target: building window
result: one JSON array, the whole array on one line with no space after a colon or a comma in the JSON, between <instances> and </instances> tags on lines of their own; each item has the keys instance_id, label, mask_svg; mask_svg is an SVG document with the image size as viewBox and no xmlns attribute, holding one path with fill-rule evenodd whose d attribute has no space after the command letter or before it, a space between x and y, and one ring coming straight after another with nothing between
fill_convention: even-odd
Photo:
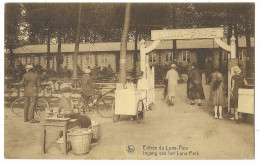
<instances>
[{"instance_id":1,"label":"building window","mask_svg":"<svg viewBox=\"0 0 260 164\"><path fill-rule=\"evenodd\" d=\"M55 69L55 59L56 58L52 57L52 69Z\"/></svg>"},{"instance_id":2,"label":"building window","mask_svg":"<svg viewBox=\"0 0 260 164\"><path fill-rule=\"evenodd\" d=\"M106 54L103 54L102 56L101 63L106 64L107 64L107 58Z\"/></svg>"},{"instance_id":3,"label":"building window","mask_svg":"<svg viewBox=\"0 0 260 164\"><path fill-rule=\"evenodd\" d=\"M156 53L152 52L149 54L149 62L151 63L155 63L156 61Z\"/></svg>"},{"instance_id":4,"label":"building window","mask_svg":"<svg viewBox=\"0 0 260 164\"><path fill-rule=\"evenodd\" d=\"M182 61L185 62L190 63L191 61L191 52L189 51L182 51Z\"/></svg>"},{"instance_id":5,"label":"building window","mask_svg":"<svg viewBox=\"0 0 260 164\"><path fill-rule=\"evenodd\" d=\"M247 52L246 50L239 50L239 60L244 61L246 60Z\"/></svg>"},{"instance_id":6,"label":"building window","mask_svg":"<svg viewBox=\"0 0 260 164\"><path fill-rule=\"evenodd\" d=\"M168 51L167 53L166 51L166 62L173 62L173 53Z\"/></svg>"},{"instance_id":7,"label":"building window","mask_svg":"<svg viewBox=\"0 0 260 164\"><path fill-rule=\"evenodd\" d=\"M82 70L83 59L83 55L81 53L80 58L80 67Z\"/></svg>"},{"instance_id":8,"label":"building window","mask_svg":"<svg viewBox=\"0 0 260 164\"><path fill-rule=\"evenodd\" d=\"M28 58L26 56L25 61L25 65L29 64L28 63Z\"/></svg>"},{"instance_id":9,"label":"building window","mask_svg":"<svg viewBox=\"0 0 260 164\"><path fill-rule=\"evenodd\" d=\"M41 65L41 59L39 55L38 60L39 65Z\"/></svg>"},{"instance_id":10,"label":"building window","mask_svg":"<svg viewBox=\"0 0 260 164\"><path fill-rule=\"evenodd\" d=\"M34 65L35 65L35 57L30 57L31 64Z\"/></svg>"},{"instance_id":11,"label":"building window","mask_svg":"<svg viewBox=\"0 0 260 164\"><path fill-rule=\"evenodd\" d=\"M93 54L87 54L86 59L86 61L88 64L93 63Z\"/></svg>"},{"instance_id":12,"label":"building window","mask_svg":"<svg viewBox=\"0 0 260 164\"><path fill-rule=\"evenodd\" d=\"M66 66L68 69L69 58L68 60L69 56L70 55L66 55L65 59L66 57L65 61L66 59Z\"/></svg>"}]
</instances>

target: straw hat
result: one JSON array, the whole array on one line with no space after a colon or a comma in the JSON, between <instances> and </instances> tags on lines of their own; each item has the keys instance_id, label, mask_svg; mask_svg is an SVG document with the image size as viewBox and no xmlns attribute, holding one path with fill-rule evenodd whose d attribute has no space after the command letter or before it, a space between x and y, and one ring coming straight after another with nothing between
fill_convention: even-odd
<instances>
[{"instance_id":1,"label":"straw hat","mask_svg":"<svg viewBox=\"0 0 260 164\"><path fill-rule=\"evenodd\" d=\"M32 69L34 67L31 65L26 65L25 68L28 69Z\"/></svg>"},{"instance_id":2,"label":"straw hat","mask_svg":"<svg viewBox=\"0 0 260 164\"><path fill-rule=\"evenodd\" d=\"M171 64L171 68L176 68L176 65L175 64Z\"/></svg>"},{"instance_id":3,"label":"straw hat","mask_svg":"<svg viewBox=\"0 0 260 164\"><path fill-rule=\"evenodd\" d=\"M217 73L217 77L216 75L217 80L221 80L222 78L222 74L221 73Z\"/></svg>"},{"instance_id":4,"label":"straw hat","mask_svg":"<svg viewBox=\"0 0 260 164\"><path fill-rule=\"evenodd\" d=\"M235 66L232 68L234 72L239 74L240 72L241 74L241 69L237 66Z\"/></svg>"},{"instance_id":5,"label":"straw hat","mask_svg":"<svg viewBox=\"0 0 260 164\"><path fill-rule=\"evenodd\" d=\"M87 70L86 68L83 72L86 74L92 73L91 72L91 70L87 68Z\"/></svg>"}]
</instances>

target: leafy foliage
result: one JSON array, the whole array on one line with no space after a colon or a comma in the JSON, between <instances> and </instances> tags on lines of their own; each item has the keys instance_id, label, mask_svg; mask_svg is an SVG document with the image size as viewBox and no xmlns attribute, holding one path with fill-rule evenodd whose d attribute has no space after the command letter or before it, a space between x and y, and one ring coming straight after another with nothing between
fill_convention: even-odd
<instances>
[{"instance_id":1,"label":"leafy foliage","mask_svg":"<svg viewBox=\"0 0 260 164\"><path fill-rule=\"evenodd\" d=\"M238 29L237 32L238 36L245 36L247 32L254 36L254 3L132 3L131 25L129 33L130 40L134 40L135 30L139 27L139 39L150 39L150 30L166 29L216 27L222 26L226 31L226 36L228 36L228 29L237 24ZM52 38L57 39L58 33L61 33L62 43L75 43L77 16L77 3L25 3L21 4L15 3L11 4L6 4L5 19L6 17L5 32L5 36L6 46L10 45L15 46L21 44L18 37L21 24L21 21L26 22L29 39L29 44L42 44L46 43L46 36L49 32ZM109 42L120 41L123 27L125 4L121 3L83 3L82 13L81 36L80 42L84 43L89 42ZM25 14L21 14L24 10Z\"/></svg>"},{"instance_id":2,"label":"leafy foliage","mask_svg":"<svg viewBox=\"0 0 260 164\"><path fill-rule=\"evenodd\" d=\"M21 9L21 5L16 3L7 3L5 6L5 48L6 48L11 51L12 51L12 49L20 46L19 36L20 34L21 14L22 10Z\"/></svg>"}]
</instances>

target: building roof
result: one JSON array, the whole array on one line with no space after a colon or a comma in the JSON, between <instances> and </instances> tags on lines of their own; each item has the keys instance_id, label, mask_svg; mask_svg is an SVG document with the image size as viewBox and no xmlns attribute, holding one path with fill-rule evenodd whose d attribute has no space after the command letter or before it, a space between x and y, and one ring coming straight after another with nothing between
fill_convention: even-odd
<instances>
[{"instance_id":1,"label":"building roof","mask_svg":"<svg viewBox=\"0 0 260 164\"><path fill-rule=\"evenodd\" d=\"M90 43L80 44L79 47L79 52L109 52L120 51L120 42L105 42L101 43ZM177 49L188 49L207 48L219 48L219 47L216 43L215 44L213 39L196 39L192 40L178 40L176 41ZM39 54L46 53L47 51L47 45L25 45L27 46L20 47L13 50L14 54ZM171 40L167 40L169 41L161 41L155 50L169 50L173 49L173 45ZM61 48L61 52L66 53L73 53L75 49L75 44L62 44ZM238 43L239 47L246 47L246 39L244 38L239 38L239 39ZM58 51L58 46L57 44L55 45L50 45L50 53L57 53ZM127 47L128 50L134 50L134 42L128 42ZM145 46L149 46L153 42L151 41L147 41ZM251 38L251 46L254 47L254 38ZM139 45L138 43L137 49L139 50ZM224 42L226 42L226 39L223 39ZM8 51L7 54L9 53Z\"/></svg>"}]
</instances>

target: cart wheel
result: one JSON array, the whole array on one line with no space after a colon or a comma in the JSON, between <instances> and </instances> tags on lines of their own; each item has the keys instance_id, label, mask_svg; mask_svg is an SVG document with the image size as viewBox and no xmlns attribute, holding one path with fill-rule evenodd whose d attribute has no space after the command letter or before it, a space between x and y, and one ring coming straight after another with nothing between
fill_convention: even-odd
<instances>
[{"instance_id":1,"label":"cart wheel","mask_svg":"<svg viewBox=\"0 0 260 164\"><path fill-rule=\"evenodd\" d=\"M120 115L116 115L115 112L115 100L112 105L112 109L113 115L112 117L114 122L118 122L120 118Z\"/></svg>"},{"instance_id":2,"label":"cart wheel","mask_svg":"<svg viewBox=\"0 0 260 164\"><path fill-rule=\"evenodd\" d=\"M143 121L144 117L144 111L145 113L143 102L142 100L139 100L137 106L137 113L136 117L137 119L137 123L141 123Z\"/></svg>"},{"instance_id":3,"label":"cart wheel","mask_svg":"<svg viewBox=\"0 0 260 164\"><path fill-rule=\"evenodd\" d=\"M15 115L20 117L24 115L24 101L23 97L16 99L11 105L11 109L12 111Z\"/></svg>"}]
</instances>

